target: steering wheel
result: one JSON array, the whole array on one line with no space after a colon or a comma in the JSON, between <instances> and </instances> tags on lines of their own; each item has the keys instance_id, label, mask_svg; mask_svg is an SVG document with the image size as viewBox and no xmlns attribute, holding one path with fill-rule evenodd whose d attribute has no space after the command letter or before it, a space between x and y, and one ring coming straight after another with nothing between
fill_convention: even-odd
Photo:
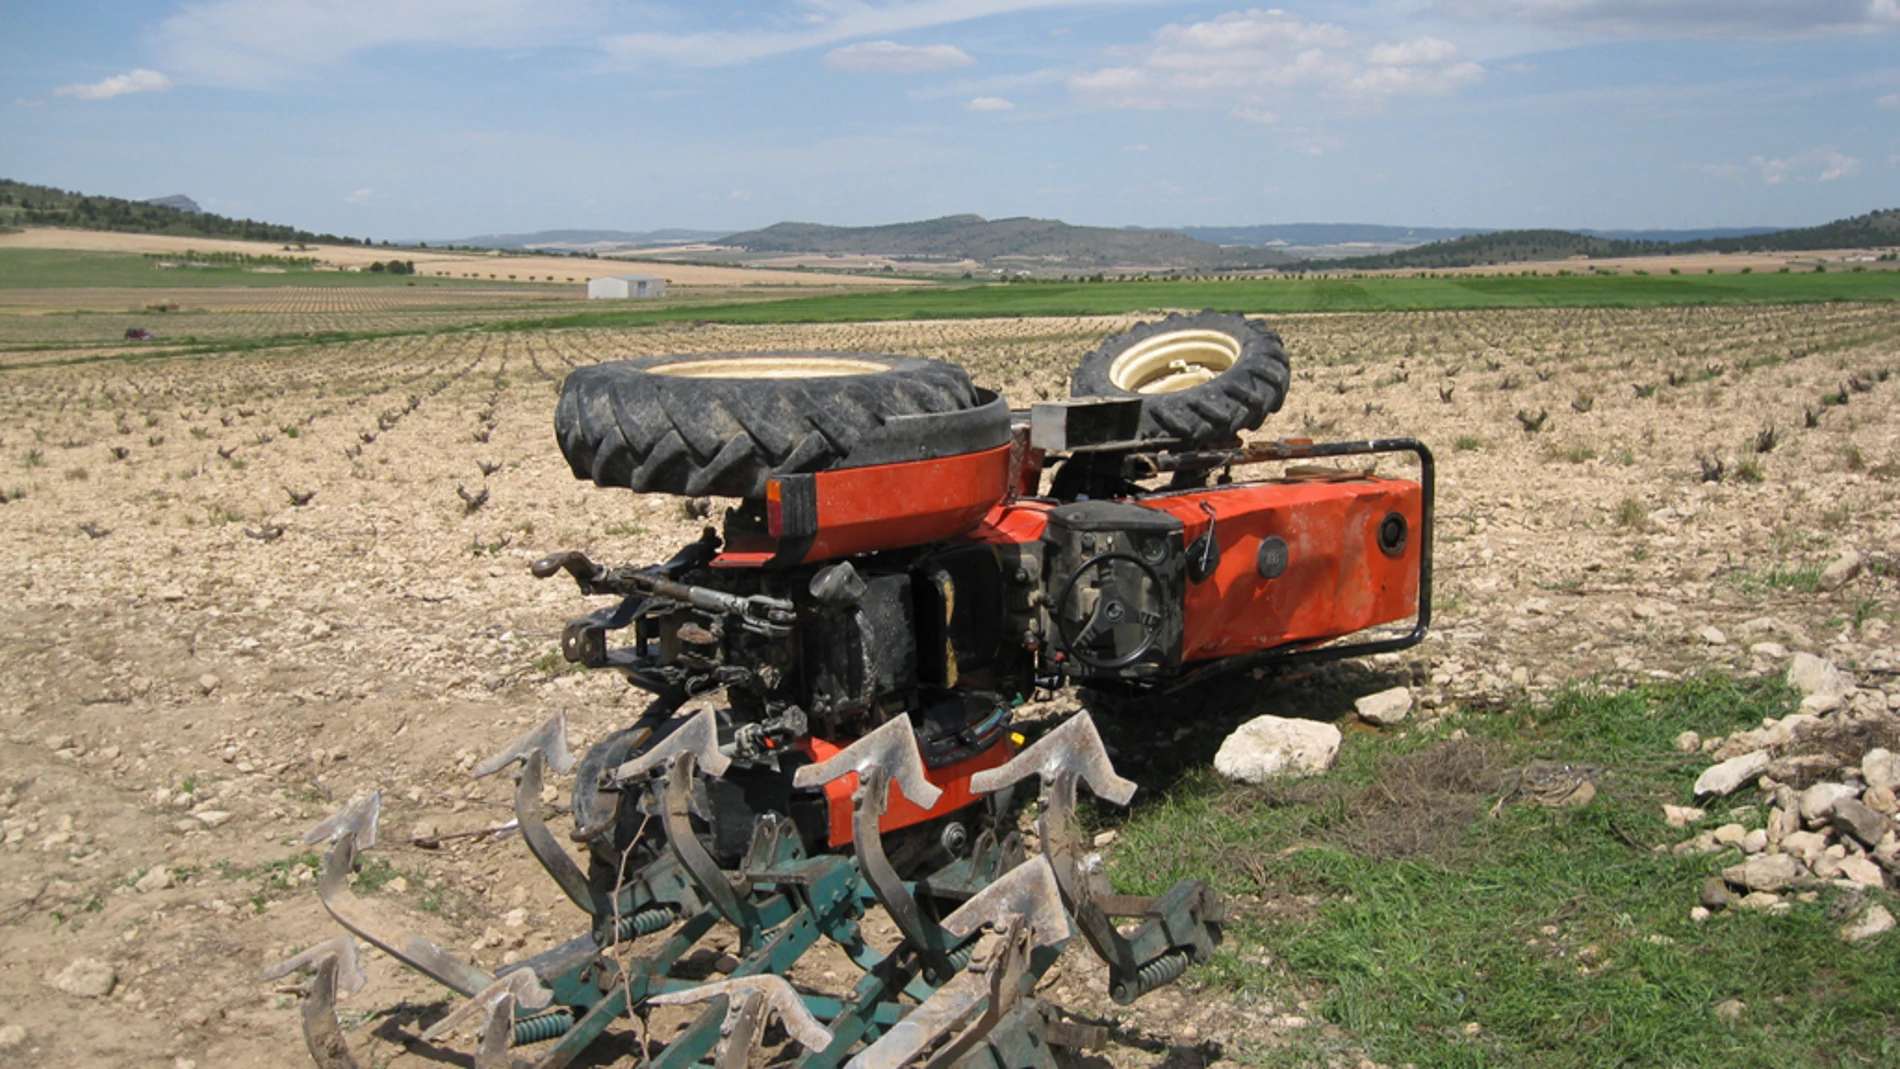
<instances>
[{"instance_id":1,"label":"steering wheel","mask_svg":"<svg viewBox=\"0 0 1900 1069\"><path fill-rule=\"evenodd\" d=\"M1064 584L1056 600L1056 628L1069 655L1089 667L1104 670L1118 669L1134 663L1150 652L1159 640L1159 616L1143 616L1124 594L1112 594L1104 589L1090 618L1077 629L1072 630L1066 613L1059 611L1068 605L1079 581L1090 572L1101 571L1104 579L1112 577L1112 562L1125 562L1140 570L1142 578L1142 592L1152 603L1161 604L1165 585L1149 563L1134 554L1122 552L1106 552L1086 559L1075 570ZM1115 648L1122 648L1124 635L1138 634L1141 641L1129 652L1113 658L1104 658L1085 651L1083 647L1105 632L1113 633Z\"/></svg>"}]
</instances>

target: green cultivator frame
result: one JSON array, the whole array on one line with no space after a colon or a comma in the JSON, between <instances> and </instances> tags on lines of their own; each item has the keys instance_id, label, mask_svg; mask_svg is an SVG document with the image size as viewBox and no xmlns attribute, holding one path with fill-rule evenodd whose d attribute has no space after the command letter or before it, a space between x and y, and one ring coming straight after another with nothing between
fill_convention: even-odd
<instances>
[{"instance_id":1,"label":"green cultivator frame","mask_svg":"<svg viewBox=\"0 0 1900 1069\"><path fill-rule=\"evenodd\" d=\"M1123 1004L1177 977L1218 943L1223 915L1220 900L1198 881L1183 881L1157 900L1114 895L1103 886L1099 860L1070 831L1078 786L1116 805L1128 803L1136 786L1115 773L1092 721L1081 713L970 783L979 795L999 794L1032 776L1041 779L1039 854L1025 858L1019 836L990 834L957 861L916 879L899 878L877 829L895 791L926 809L936 801L909 717L897 716L825 760L798 769L801 789L855 775L853 854L808 854L790 820L773 812L756 817L749 849L737 868L721 868L693 827L697 792L727 769L712 710L702 710L612 775L622 790L638 789L661 824L666 847L606 895L597 892L539 818L544 767L572 769L559 715L477 770L484 775L517 764L516 819L530 849L574 903L593 917L590 932L493 975L458 959L380 913L349 886L360 852L374 846L381 796L368 794L313 830L310 839L332 839L318 887L324 906L347 931L265 971L267 980L308 970L302 1018L309 1051L323 1069L357 1067L336 1016L336 1001L363 988L356 939L369 942L463 997L419 1038L430 1045L466 1029L474 1033L477 1069L555 1069L569 1064L619 1020L668 1006L697 1014L649 1060L656 1067L786 1065L878 1069L917 1066L1012 1069L1055 1065L1052 1047L1098 1045L1103 1030L1071 1021L1034 995L1039 982L1077 933L1108 963L1112 996ZM799 974L798 963L823 940L836 945L863 973L850 989L818 993ZM721 924L738 934L737 964L716 980L682 978L681 962ZM902 937L893 951L879 953L866 940L864 920L881 909Z\"/></svg>"}]
</instances>

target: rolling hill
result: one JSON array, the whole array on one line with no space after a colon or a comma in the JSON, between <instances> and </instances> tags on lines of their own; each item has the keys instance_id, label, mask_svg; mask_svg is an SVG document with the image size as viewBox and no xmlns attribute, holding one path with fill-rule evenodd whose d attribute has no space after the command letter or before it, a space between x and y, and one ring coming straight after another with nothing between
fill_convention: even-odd
<instances>
[{"instance_id":1,"label":"rolling hill","mask_svg":"<svg viewBox=\"0 0 1900 1069\"><path fill-rule=\"evenodd\" d=\"M1289 259L1273 250L1227 249L1171 231L1074 226L1060 221L1019 217L991 220L966 213L918 222L862 227L839 227L792 222L726 236L720 243L760 254L870 255L919 260L975 261L988 265L1077 269L1136 268L1188 268L1209 269L1276 265Z\"/></svg>"},{"instance_id":2,"label":"rolling hill","mask_svg":"<svg viewBox=\"0 0 1900 1069\"><path fill-rule=\"evenodd\" d=\"M56 188L0 179L0 225L73 227L79 229L205 237L288 243L364 244L363 240L316 233L293 227L247 219L240 220L198 210L195 204L181 194L154 201L139 201L65 191ZM190 210L178 203L191 204Z\"/></svg>"}]
</instances>

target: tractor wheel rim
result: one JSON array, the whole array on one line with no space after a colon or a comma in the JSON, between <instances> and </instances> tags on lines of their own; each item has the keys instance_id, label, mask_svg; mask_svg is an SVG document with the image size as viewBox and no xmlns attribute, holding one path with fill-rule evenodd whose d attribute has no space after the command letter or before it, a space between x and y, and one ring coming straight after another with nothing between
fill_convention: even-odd
<instances>
[{"instance_id":1,"label":"tractor wheel rim","mask_svg":"<svg viewBox=\"0 0 1900 1069\"><path fill-rule=\"evenodd\" d=\"M711 358L670 363L649 369L653 374L689 378L720 379L793 379L838 377L880 373L889 370L886 365L875 361L830 355L794 353L780 355L733 358Z\"/></svg>"},{"instance_id":2,"label":"tractor wheel rim","mask_svg":"<svg viewBox=\"0 0 1900 1069\"><path fill-rule=\"evenodd\" d=\"M1112 361L1108 374L1112 384L1121 390L1141 394L1160 394L1178 392L1209 382L1234 366L1241 356L1241 344L1229 334L1215 330L1180 330L1157 335L1132 345Z\"/></svg>"}]
</instances>

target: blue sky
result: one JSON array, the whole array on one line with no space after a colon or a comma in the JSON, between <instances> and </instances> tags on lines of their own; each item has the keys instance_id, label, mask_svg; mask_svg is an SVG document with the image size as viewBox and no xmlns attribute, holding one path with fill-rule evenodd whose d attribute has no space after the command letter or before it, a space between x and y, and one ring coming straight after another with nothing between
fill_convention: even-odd
<instances>
[{"instance_id":1,"label":"blue sky","mask_svg":"<svg viewBox=\"0 0 1900 1069\"><path fill-rule=\"evenodd\" d=\"M1809 224L1900 204L1900 0L1311 0L1278 8L1169 0L792 0L751 4L674 0L202 0L180 3L9 0L0 10L0 176L134 198L184 192L212 210L381 240L551 228L744 228L787 219L862 226L959 212L1145 226L1313 221L1502 227L1682 227Z\"/></svg>"}]
</instances>

